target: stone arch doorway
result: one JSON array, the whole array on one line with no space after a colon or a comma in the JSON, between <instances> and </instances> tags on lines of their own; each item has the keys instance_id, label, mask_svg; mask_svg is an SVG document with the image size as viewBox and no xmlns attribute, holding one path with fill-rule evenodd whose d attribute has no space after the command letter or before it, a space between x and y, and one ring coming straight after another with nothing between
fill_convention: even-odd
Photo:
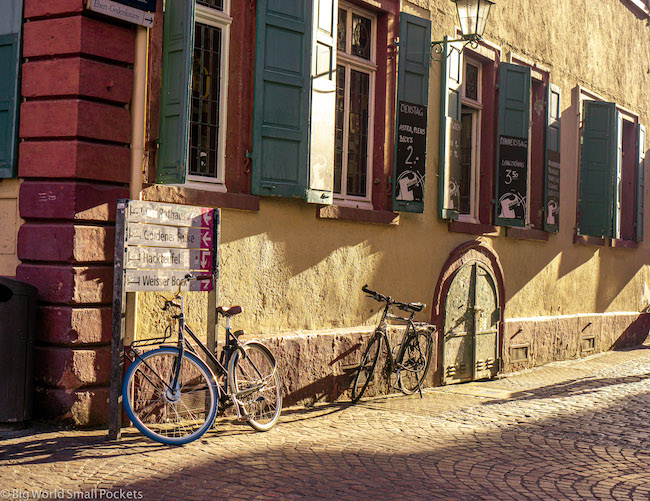
<instances>
[{"instance_id":1,"label":"stone arch doorway","mask_svg":"<svg viewBox=\"0 0 650 501\"><path fill-rule=\"evenodd\" d=\"M437 326L439 334L438 376L440 384L449 384L493 377L499 372L502 349L502 337L504 290L502 269L497 255L489 246L476 240L461 245L452 251L441 273L434 298L433 321Z\"/></svg>"}]
</instances>

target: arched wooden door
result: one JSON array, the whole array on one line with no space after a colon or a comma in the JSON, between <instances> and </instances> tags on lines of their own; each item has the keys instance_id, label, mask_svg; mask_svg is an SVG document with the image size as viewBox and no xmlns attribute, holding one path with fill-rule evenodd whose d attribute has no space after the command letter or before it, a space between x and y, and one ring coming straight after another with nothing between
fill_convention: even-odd
<instances>
[{"instance_id":1,"label":"arched wooden door","mask_svg":"<svg viewBox=\"0 0 650 501\"><path fill-rule=\"evenodd\" d=\"M474 261L463 265L455 274L448 289L445 300L442 356L442 383L447 384L494 377L499 369L498 359L499 347L498 338L500 315L498 296L494 278L488 268L481 263Z\"/></svg>"}]
</instances>

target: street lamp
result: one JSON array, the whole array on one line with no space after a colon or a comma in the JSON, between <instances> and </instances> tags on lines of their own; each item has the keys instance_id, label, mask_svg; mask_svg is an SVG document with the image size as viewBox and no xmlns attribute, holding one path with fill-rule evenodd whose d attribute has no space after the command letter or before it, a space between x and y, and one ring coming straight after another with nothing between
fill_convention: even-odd
<instances>
[{"instance_id":1,"label":"street lamp","mask_svg":"<svg viewBox=\"0 0 650 501\"><path fill-rule=\"evenodd\" d=\"M462 36L458 39L432 42L432 49L435 54L444 54L446 44L453 42L466 42L460 52L469 44L474 48L478 47L478 42L482 40L491 6L496 2L489 0L450 0L456 4L457 13L461 28ZM439 59L432 56L435 60L441 60L448 56L448 55Z\"/></svg>"}]
</instances>

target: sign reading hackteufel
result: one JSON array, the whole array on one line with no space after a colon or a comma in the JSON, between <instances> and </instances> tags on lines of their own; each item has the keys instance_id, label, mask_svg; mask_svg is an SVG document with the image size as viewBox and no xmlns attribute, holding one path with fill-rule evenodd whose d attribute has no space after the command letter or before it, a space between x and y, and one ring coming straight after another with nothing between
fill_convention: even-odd
<instances>
[{"instance_id":1,"label":"sign reading hackteufel","mask_svg":"<svg viewBox=\"0 0 650 501\"><path fill-rule=\"evenodd\" d=\"M208 208L139 201L130 201L126 209L125 257L124 261L125 275L124 285L127 292L176 290L183 277L188 273L209 274L213 272L216 257L213 248L215 226L213 209ZM183 290L204 291L212 290L212 281L194 281L184 284Z\"/></svg>"}]
</instances>

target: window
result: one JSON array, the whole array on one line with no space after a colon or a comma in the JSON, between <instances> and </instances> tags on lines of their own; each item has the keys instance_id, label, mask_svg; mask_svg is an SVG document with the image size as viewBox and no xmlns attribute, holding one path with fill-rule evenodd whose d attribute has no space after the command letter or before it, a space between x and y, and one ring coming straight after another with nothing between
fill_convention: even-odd
<instances>
[{"instance_id":1,"label":"window","mask_svg":"<svg viewBox=\"0 0 650 501\"><path fill-rule=\"evenodd\" d=\"M225 112L227 60L224 56L230 19L223 15L224 5L222 0L197 1L194 38L194 52L192 74L189 155L187 181L224 183Z\"/></svg>"},{"instance_id":2,"label":"window","mask_svg":"<svg viewBox=\"0 0 650 501\"><path fill-rule=\"evenodd\" d=\"M391 150L373 142L374 137L384 138L388 129L393 133L395 101L395 83L387 78L392 64L388 57L389 45L395 38L396 18L399 13L399 1L383 0L368 2L369 6L382 8L381 15L358 7L365 2L346 3L330 0L284 0L280 2L259 2L257 12L251 191L254 195L298 198L311 203L344 205L347 214L364 209L385 209L390 202ZM430 45L430 38L418 50Z\"/></svg>"},{"instance_id":3,"label":"window","mask_svg":"<svg viewBox=\"0 0 650 501\"><path fill-rule=\"evenodd\" d=\"M641 241L643 232L643 205L645 130L638 122L638 117L613 103L603 101L596 95L584 89L579 89L581 112L580 134L581 140L578 215L578 223L577 227L579 235L630 241Z\"/></svg>"},{"instance_id":4,"label":"window","mask_svg":"<svg viewBox=\"0 0 650 501\"><path fill-rule=\"evenodd\" d=\"M373 128L372 113L376 67L374 63L375 55L375 18L369 14L341 3L338 12L337 47L337 67L334 174L334 192L336 201L370 202L372 153L372 134Z\"/></svg>"},{"instance_id":5,"label":"window","mask_svg":"<svg viewBox=\"0 0 650 501\"><path fill-rule=\"evenodd\" d=\"M481 46L475 51L466 50L461 55L459 46L448 44L448 57L444 60L443 87L448 90L444 97L441 136L439 217L477 226L471 231L467 225L452 224L452 229L471 232L494 232L491 223L503 226L552 231L557 231L559 219L559 122L560 111L559 89L549 84L549 72L511 54L509 63L498 63L498 51L490 52L486 46ZM498 90L496 86L496 73L500 76Z\"/></svg>"},{"instance_id":6,"label":"window","mask_svg":"<svg viewBox=\"0 0 650 501\"><path fill-rule=\"evenodd\" d=\"M192 86L188 172L187 180L204 181L223 181L223 160L225 121L223 99L226 87L222 84L225 76L224 59L224 33L227 29L227 24L219 14L223 9L223 1L197 1L194 41L194 54L192 72Z\"/></svg>"},{"instance_id":7,"label":"window","mask_svg":"<svg viewBox=\"0 0 650 501\"><path fill-rule=\"evenodd\" d=\"M439 185L439 217L462 223L489 225L492 221L492 195L493 191L496 105L495 93L497 52L480 48L477 53L467 49L460 53L461 44L451 43L448 47L448 56L443 62L443 88L448 89L443 101L443 111L441 115L441 137Z\"/></svg>"},{"instance_id":8,"label":"window","mask_svg":"<svg viewBox=\"0 0 650 501\"><path fill-rule=\"evenodd\" d=\"M466 57L463 70L464 74L462 89L460 131L460 156L457 171L452 179L451 196L459 213L459 219L478 223L478 194L479 188L477 183L480 154L480 126L482 103L482 91L480 82L481 76L481 64Z\"/></svg>"},{"instance_id":9,"label":"window","mask_svg":"<svg viewBox=\"0 0 650 501\"><path fill-rule=\"evenodd\" d=\"M226 116L229 34L232 19L228 16L229 0L197 0L195 6L193 0L177 0L166 3L163 45L163 79L161 97L161 124L157 174L157 183L182 184L225 191L224 176ZM187 30L193 26L193 33Z\"/></svg>"}]
</instances>

